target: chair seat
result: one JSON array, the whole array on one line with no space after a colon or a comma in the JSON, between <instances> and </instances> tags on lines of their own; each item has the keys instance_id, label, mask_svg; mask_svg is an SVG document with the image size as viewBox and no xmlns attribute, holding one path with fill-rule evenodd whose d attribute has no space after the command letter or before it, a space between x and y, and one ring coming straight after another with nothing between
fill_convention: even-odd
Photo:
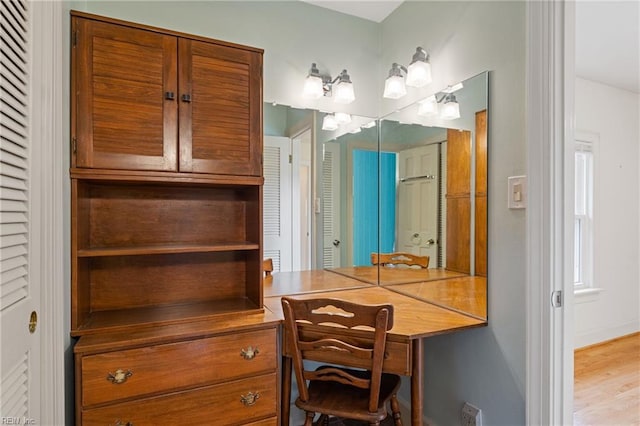
<instances>
[{"instance_id":1,"label":"chair seat","mask_svg":"<svg viewBox=\"0 0 640 426\"><path fill-rule=\"evenodd\" d=\"M369 390L335 382L312 380L309 384L309 399L306 403L298 398L295 403L298 408L309 412L320 412L334 416L368 422L375 421L382 421L387 415L385 404L398 390L402 379L396 374L382 373L378 406L378 410L373 413L368 412L369 396ZM358 377L365 378L369 376L369 371L354 370L343 368L340 369ZM322 365L318 370L327 367Z\"/></svg>"}]
</instances>

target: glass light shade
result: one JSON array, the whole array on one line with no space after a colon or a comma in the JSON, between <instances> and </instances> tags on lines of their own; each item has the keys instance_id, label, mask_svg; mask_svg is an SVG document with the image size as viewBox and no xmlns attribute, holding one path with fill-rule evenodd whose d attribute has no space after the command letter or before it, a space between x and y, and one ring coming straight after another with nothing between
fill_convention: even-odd
<instances>
[{"instance_id":1,"label":"glass light shade","mask_svg":"<svg viewBox=\"0 0 640 426\"><path fill-rule=\"evenodd\" d=\"M437 101L434 95L433 95L419 102L418 110L417 114L421 116L425 116L425 117L437 115L438 111L438 106Z\"/></svg>"},{"instance_id":2,"label":"glass light shade","mask_svg":"<svg viewBox=\"0 0 640 426\"><path fill-rule=\"evenodd\" d=\"M431 83L432 79L431 72L431 66L429 62L420 61L416 61L409 65L407 69L406 85L413 87L421 87Z\"/></svg>"},{"instance_id":3,"label":"glass light shade","mask_svg":"<svg viewBox=\"0 0 640 426\"><path fill-rule=\"evenodd\" d=\"M322 129L324 130L333 131L338 129L339 125L337 121L335 116L332 114L326 114L323 120Z\"/></svg>"},{"instance_id":4,"label":"glass light shade","mask_svg":"<svg viewBox=\"0 0 640 426\"><path fill-rule=\"evenodd\" d=\"M454 100L447 100L444 104L442 109L441 118L450 120L460 118L459 104Z\"/></svg>"},{"instance_id":5,"label":"glass light shade","mask_svg":"<svg viewBox=\"0 0 640 426\"><path fill-rule=\"evenodd\" d=\"M333 115L335 115L335 120L336 120L338 124L346 124L351 122L351 115L346 113L343 113L337 112Z\"/></svg>"},{"instance_id":6,"label":"glass light shade","mask_svg":"<svg viewBox=\"0 0 640 426\"><path fill-rule=\"evenodd\" d=\"M322 97L324 93L323 88L323 82L321 78L317 76L310 75L306 78L303 90L303 96L307 98L318 99Z\"/></svg>"},{"instance_id":7,"label":"glass light shade","mask_svg":"<svg viewBox=\"0 0 640 426\"><path fill-rule=\"evenodd\" d=\"M407 92L403 76L394 75L388 77L385 81L385 87L383 97L391 99L398 99L406 95Z\"/></svg>"},{"instance_id":8,"label":"glass light shade","mask_svg":"<svg viewBox=\"0 0 640 426\"><path fill-rule=\"evenodd\" d=\"M334 102L342 104L349 104L355 100L355 95L353 86L352 82L340 81L333 87L334 93Z\"/></svg>"}]
</instances>

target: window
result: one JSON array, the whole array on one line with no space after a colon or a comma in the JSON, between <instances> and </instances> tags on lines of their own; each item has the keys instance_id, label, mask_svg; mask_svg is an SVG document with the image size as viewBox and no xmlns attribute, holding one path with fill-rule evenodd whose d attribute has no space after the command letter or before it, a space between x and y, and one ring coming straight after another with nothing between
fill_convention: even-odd
<instances>
[{"instance_id":1,"label":"window","mask_svg":"<svg viewBox=\"0 0 640 426\"><path fill-rule=\"evenodd\" d=\"M593 210L593 145L592 141L577 140L575 147L575 206L574 229L574 285L576 290L591 288L593 284Z\"/></svg>"}]
</instances>

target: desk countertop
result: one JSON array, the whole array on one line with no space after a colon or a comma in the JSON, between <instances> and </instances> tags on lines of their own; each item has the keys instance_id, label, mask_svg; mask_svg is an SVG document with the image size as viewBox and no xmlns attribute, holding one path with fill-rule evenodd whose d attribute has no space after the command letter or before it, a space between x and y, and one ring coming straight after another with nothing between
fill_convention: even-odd
<instances>
[{"instance_id":1,"label":"desk countertop","mask_svg":"<svg viewBox=\"0 0 640 426\"><path fill-rule=\"evenodd\" d=\"M342 299L365 304L382 304L389 303L394 306L394 326L389 333L389 340L410 340L486 325L486 321L475 318L402 294L395 292L384 287L372 286L343 290L319 292L295 295L296 298L304 298L321 297ZM265 307L281 318L283 317L280 296L265 297Z\"/></svg>"}]
</instances>

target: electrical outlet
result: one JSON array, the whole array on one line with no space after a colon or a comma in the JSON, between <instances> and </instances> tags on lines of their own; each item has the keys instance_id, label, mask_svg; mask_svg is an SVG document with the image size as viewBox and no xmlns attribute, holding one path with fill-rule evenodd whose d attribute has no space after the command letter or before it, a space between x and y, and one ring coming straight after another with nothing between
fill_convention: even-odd
<instances>
[{"instance_id":1,"label":"electrical outlet","mask_svg":"<svg viewBox=\"0 0 640 426\"><path fill-rule=\"evenodd\" d=\"M482 414L480 409L467 402L465 402L462 408L461 413L461 426L482 426Z\"/></svg>"}]
</instances>

